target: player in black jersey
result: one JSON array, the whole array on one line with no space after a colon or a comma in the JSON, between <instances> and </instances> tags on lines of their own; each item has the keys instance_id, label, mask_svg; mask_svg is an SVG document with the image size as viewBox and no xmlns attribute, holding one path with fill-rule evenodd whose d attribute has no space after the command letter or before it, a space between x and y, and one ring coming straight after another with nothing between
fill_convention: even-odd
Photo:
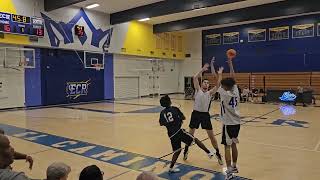
<instances>
[{"instance_id":1,"label":"player in black jersey","mask_svg":"<svg viewBox=\"0 0 320 180\"><path fill-rule=\"evenodd\" d=\"M168 135L171 141L172 148L174 152L171 163L169 171L171 173L179 172L180 170L176 168L174 168L174 165L179 156L182 149L181 148L181 142L183 142L187 145L189 146L194 142L202 149L208 154L209 158L212 158L214 155L214 153L208 150L204 144L192 135L181 128L183 121L185 118L184 114L181 112L179 108L172 106L171 105L171 101L170 97L167 95L161 98L160 101L161 106L165 108L165 109L161 111L159 120L160 126L165 126L167 129Z\"/></svg>"}]
</instances>

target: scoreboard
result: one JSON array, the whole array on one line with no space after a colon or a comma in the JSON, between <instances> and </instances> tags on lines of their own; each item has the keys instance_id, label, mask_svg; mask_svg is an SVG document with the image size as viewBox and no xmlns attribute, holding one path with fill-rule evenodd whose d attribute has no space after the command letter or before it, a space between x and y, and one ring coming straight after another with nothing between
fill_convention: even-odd
<instances>
[{"instance_id":1,"label":"scoreboard","mask_svg":"<svg viewBox=\"0 0 320 180\"><path fill-rule=\"evenodd\" d=\"M0 32L7 33L25 35L41 37L45 36L44 35L44 22L42 18L24 16L20 15L6 13L0 12Z\"/></svg>"}]
</instances>

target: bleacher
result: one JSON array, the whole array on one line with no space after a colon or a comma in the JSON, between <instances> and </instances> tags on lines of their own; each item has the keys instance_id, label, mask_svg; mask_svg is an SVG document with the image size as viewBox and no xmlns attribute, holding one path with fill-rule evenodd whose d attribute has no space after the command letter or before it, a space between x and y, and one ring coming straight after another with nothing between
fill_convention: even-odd
<instances>
[{"instance_id":1,"label":"bleacher","mask_svg":"<svg viewBox=\"0 0 320 180\"><path fill-rule=\"evenodd\" d=\"M270 89L277 90L290 90L288 89L296 90L298 86L302 86L306 88L311 86L314 90L314 94L320 94L320 72L289 72L285 73L236 73L235 78L239 87L243 88L246 85L252 89L253 88L266 90ZM211 86L214 86L216 81L213 75L207 73L203 76L209 80ZM229 77L229 73L224 73L222 77Z\"/></svg>"}]
</instances>

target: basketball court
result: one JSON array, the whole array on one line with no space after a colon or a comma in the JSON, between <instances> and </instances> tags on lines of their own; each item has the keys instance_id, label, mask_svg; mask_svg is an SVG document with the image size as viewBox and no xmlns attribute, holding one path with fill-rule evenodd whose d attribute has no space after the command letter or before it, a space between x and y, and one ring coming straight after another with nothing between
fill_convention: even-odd
<instances>
[{"instance_id":1,"label":"basketball court","mask_svg":"<svg viewBox=\"0 0 320 180\"><path fill-rule=\"evenodd\" d=\"M171 148L164 128L160 127L158 121L160 108L157 97L137 99L94 103L87 104L25 110L20 110L1 112L1 128L5 129L12 143L16 150L24 150L24 152L33 156L35 161L34 170L28 170L25 162L15 162L14 167L23 171L35 178L45 177L44 171L36 170L49 165L53 159L66 162L72 166L71 179L75 179L79 176L78 172L88 164L97 164L105 173L105 179L130 179L145 170L152 170L164 179L223 179L223 167L219 166L214 159L210 160L204 153L197 148L191 147L189 161L183 161L181 157L178 162L183 172L169 176L166 171L168 167L163 167L171 160ZM307 108L282 105L257 104L245 103L240 105L243 118L243 124L240 137L239 179L317 179L320 175L316 168L314 168L314 163L320 161L320 138L317 132L320 124L317 120L320 112L316 106ZM174 105L179 106L188 118L183 127L187 128L193 102L189 100L183 100L182 95L172 95ZM209 147L211 146L205 132L198 130L195 135ZM221 123L212 117L215 133L219 140L221 137ZM221 110L215 101L210 114L216 114Z\"/></svg>"},{"instance_id":2,"label":"basketball court","mask_svg":"<svg viewBox=\"0 0 320 180\"><path fill-rule=\"evenodd\" d=\"M166 128L159 125L159 115L164 108L160 106L160 97L170 95L173 106L179 107L186 117L182 127L188 131L192 112L197 111L194 105L196 90L194 76L207 64L212 66L198 74L200 80L208 80L211 88L218 82L212 70L224 67L223 78L232 75L231 61L234 67L236 83L241 91L239 97L242 102L238 103L237 96L230 106L240 108L241 124L238 165L239 171L233 180L320 180L320 172L317 167L320 162L320 109L317 105L320 93L320 49L318 45L320 38L320 2L315 0L310 1L270 0L228 0L214 1L210 0L178 1L148 0L64 0L0 0L0 125L15 151L31 156L35 162L31 171L25 160L15 160L10 171L23 172L32 179L45 179L47 166L55 162L63 162L72 168L68 180L78 180L82 170L89 165L97 165L103 172L103 180L134 180L143 172L152 172L161 179L182 180L224 180L226 176L226 161L221 167L215 158L211 159L195 144L190 147L188 160L183 160L182 153L175 166L182 171L176 173L168 172L173 153ZM210 118L224 162L224 146L220 144L222 137L221 109L218 94L214 98L208 99ZM200 128L194 135L210 149L214 149L206 132Z\"/></svg>"}]
</instances>

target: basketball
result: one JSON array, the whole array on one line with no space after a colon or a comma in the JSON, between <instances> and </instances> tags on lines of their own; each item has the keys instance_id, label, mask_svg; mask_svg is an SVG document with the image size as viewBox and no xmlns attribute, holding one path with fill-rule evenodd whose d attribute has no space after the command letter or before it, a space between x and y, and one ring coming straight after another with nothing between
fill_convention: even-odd
<instances>
[{"instance_id":1,"label":"basketball","mask_svg":"<svg viewBox=\"0 0 320 180\"><path fill-rule=\"evenodd\" d=\"M228 49L230 50L227 50L226 54L228 58L228 59L232 59L236 57L237 53L236 50L232 49Z\"/></svg>"}]
</instances>

